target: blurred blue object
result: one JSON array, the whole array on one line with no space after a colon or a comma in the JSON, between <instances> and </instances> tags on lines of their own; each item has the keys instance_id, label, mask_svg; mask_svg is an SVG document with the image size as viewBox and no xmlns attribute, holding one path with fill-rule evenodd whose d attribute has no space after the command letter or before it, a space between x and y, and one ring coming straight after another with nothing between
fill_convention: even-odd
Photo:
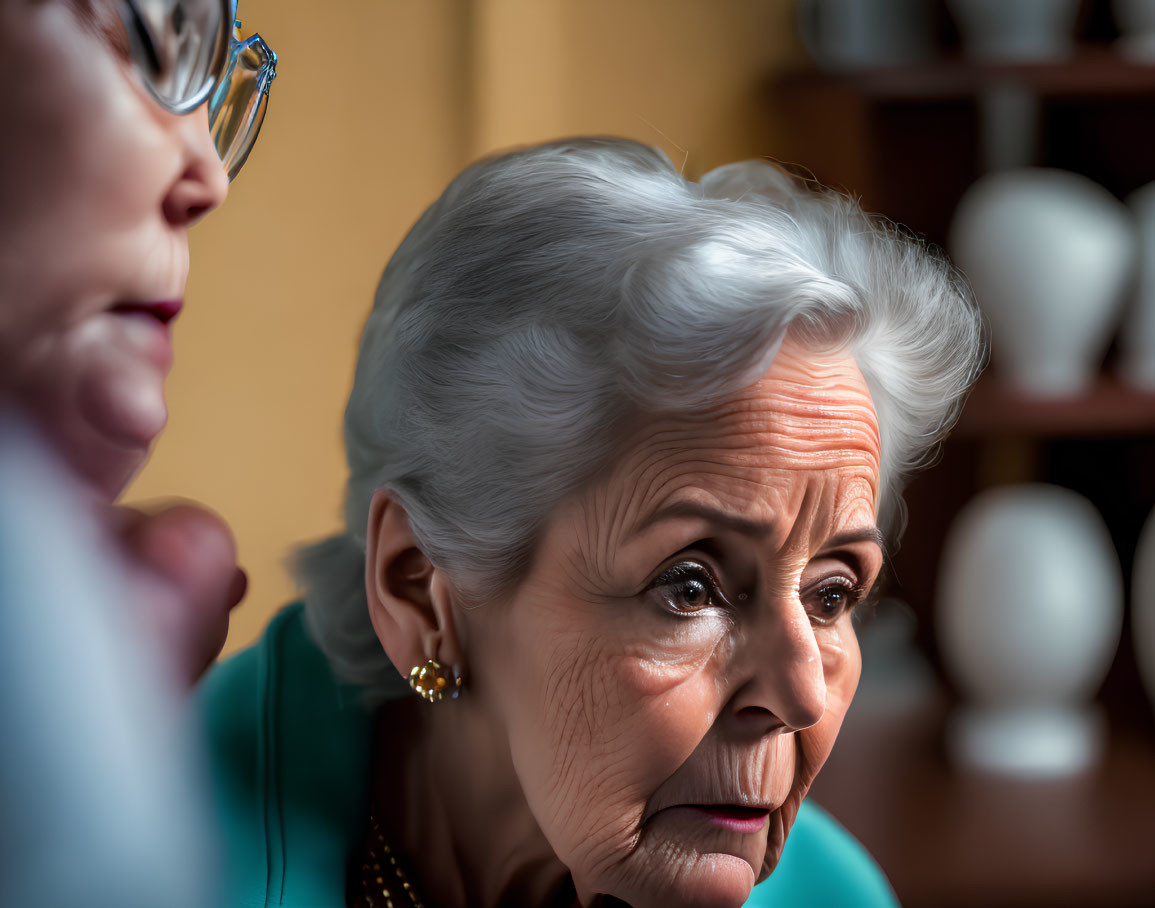
<instances>
[{"instance_id":1,"label":"blurred blue object","mask_svg":"<svg viewBox=\"0 0 1155 908\"><path fill-rule=\"evenodd\" d=\"M88 496L22 419L0 410L0 905L4 908L84 906L88 908L201 908L210 904L215 876L200 782L199 746L188 711L189 701L165 676L157 657L128 606L114 555L101 533Z\"/></svg>"}]
</instances>

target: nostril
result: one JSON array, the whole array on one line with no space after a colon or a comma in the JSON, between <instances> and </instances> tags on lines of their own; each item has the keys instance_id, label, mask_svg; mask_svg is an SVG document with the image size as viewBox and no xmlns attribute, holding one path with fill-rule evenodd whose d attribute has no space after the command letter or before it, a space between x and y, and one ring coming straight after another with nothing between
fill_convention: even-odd
<instances>
[{"instance_id":1,"label":"nostril","mask_svg":"<svg viewBox=\"0 0 1155 908\"><path fill-rule=\"evenodd\" d=\"M228 184L221 164L214 151L211 163L198 159L191 162L169 188L163 200L164 216L172 226L188 227L208 215L223 202L227 194Z\"/></svg>"},{"instance_id":2,"label":"nostril","mask_svg":"<svg viewBox=\"0 0 1155 908\"><path fill-rule=\"evenodd\" d=\"M786 726L786 723L771 711L763 707L751 705L739 709L736 713L736 717L742 727L759 735L764 735Z\"/></svg>"}]
</instances>

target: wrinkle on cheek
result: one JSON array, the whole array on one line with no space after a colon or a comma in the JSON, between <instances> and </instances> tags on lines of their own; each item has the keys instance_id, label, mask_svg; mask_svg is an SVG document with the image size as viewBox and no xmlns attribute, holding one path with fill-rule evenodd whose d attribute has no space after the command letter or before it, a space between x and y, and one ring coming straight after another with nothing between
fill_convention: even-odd
<instances>
[{"instance_id":1,"label":"wrinkle on cheek","mask_svg":"<svg viewBox=\"0 0 1155 908\"><path fill-rule=\"evenodd\" d=\"M548 668L542 682L540 715L553 717L551 723L555 728L555 739L562 743L587 744L595 737L592 722L594 710L592 703L593 695L587 683L581 683L587 679L597 679L596 653L590 645L582 646L580 639L577 644L554 649L546 661Z\"/></svg>"},{"instance_id":2,"label":"wrinkle on cheek","mask_svg":"<svg viewBox=\"0 0 1155 908\"><path fill-rule=\"evenodd\" d=\"M657 698L665 696L707 672L712 679L721 673L719 668L725 665L734 646L733 633L728 621L688 618L676 620L711 622L710 629L678 644L635 643L625 648L622 663L623 680L639 695L646 698Z\"/></svg>"},{"instance_id":3,"label":"wrinkle on cheek","mask_svg":"<svg viewBox=\"0 0 1155 908\"><path fill-rule=\"evenodd\" d=\"M577 845L582 863L601 872L626 859L638 844L645 806L652 792L688 758L716 717L716 678L711 666L728 648L726 640L716 640L709 648L680 652L649 644L634 644L626 652L602 653L591 647L573 647L550 657L565 666L547 675L543 701L546 715L555 714L549 739L554 743L553 771L548 774L546 807L553 824L579 834L566 836Z\"/></svg>"},{"instance_id":4,"label":"wrinkle on cheek","mask_svg":"<svg viewBox=\"0 0 1155 908\"><path fill-rule=\"evenodd\" d=\"M540 710L533 715L545 718L549 732L541 740L549 752L529 755L551 769L546 775L546 803L553 818L561 827L587 826L590 813L605 818L616 814L607 807L614 801L628 801L632 795L621 783L621 778L628 778L630 770L630 749L633 733L631 710L627 710L623 692L605 654L596 641L583 635L581 639L551 653L546 660L551 667L544 677Z\"/></svg>"}]
</instances>

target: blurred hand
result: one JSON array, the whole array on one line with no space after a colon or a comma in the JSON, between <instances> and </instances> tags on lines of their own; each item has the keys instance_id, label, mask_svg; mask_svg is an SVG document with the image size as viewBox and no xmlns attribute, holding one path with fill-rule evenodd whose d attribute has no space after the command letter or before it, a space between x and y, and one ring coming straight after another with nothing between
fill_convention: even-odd
<instances>
[{"instance_id":1,"label":"blurred hand","mask_svg":"<svg viewBox=\"0 0 1155 908\"><path fill-rule=\"evenodd\" d=\"M123 556L134 609L139 610L142 623L155 632L162 657L172 668L177 682L191 686L218 655L226 639L230 612L242 599L247 587L247 575L237 566L235 544L231 531L221 517L194 503L180 502L151 513L124 507L110 507L107 519Z\"/></svg>"},{"instance_id":2,"label":"blurred hand","mask_svg":"<svg viewBox=\"0 0 1155 908\"><path fill-rule=\"evenodd\" d=\"M86 906L90 908L204 908L212 903L216 838L199 771L201 724L187 686L222 645L230 606L239 598L244 576L236 568L233 540L220 518L192 505L176 505L151 515L113 507L71 469L31 423L0 405L0 805L0 906Z\"/></svg>"}]
</instances>

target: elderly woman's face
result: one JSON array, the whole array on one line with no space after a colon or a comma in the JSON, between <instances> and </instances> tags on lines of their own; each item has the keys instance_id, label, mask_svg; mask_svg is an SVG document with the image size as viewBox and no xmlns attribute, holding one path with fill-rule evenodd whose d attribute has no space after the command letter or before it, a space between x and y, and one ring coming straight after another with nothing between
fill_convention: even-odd
<instances>
[{"instance_id":1,"label":"elderly woman's face","mask_svg":"<svg viewBox=\"0 0 1155 908\"><path fill-rule=\"evenodd\" d=\"M181 305L188 268L187 227L224 199L228 181L210 139L204 107L184 118L167 113L150 98L117 41L119 21L114 0L94 0L83 15L63 0L3 0L0 8L0 122L0 388L15 394L42 423L81 474L108 493L115 494L139 465L166 419L162 386L172 358L167 321Z\"/></svg>"},{"instance_id":2,"label":"elderly woman's face","mask_svg":"<svg viewBox=\"0 0 1155 908\"><path fill-rule=\"evenodd\" d=\"M850 612L877 579L883 557L875 524L880 455L876 416L862 375L848 354L817 355L788 340L763 379L706 415L652 423L606 479L560 508L548 525L530 573L507 605L467 613L470 669L477 686L490 692L509 734L512 757L533 814L585 899L600 892L635 905L741 905L757 879L774 868L799 804L831 748L859 678L860 657Z\"/></svg>"}]
</instances>

